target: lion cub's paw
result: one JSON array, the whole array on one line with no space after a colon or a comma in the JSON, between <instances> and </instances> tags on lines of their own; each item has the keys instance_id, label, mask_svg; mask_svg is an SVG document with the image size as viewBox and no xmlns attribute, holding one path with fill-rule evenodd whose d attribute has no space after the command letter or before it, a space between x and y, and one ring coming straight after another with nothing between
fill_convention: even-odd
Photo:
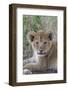
<instances>
[{"instance_id":1,"label":"lion cub's paw","mask_svg":"<svg viewBox=\"0 0 68 90\"><path fill-rule=\"evenodd\" d=\"M23 73L26 74L32 74L32 72L28 69L24 69Z\"/></svg>"}]
</instances>

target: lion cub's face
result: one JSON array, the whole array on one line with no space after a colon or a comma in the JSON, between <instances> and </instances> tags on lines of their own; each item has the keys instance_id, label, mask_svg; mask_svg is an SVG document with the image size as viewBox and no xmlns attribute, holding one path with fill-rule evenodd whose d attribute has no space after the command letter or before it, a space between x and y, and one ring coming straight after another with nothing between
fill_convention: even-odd
<instances>
[{"instance_id":1,"label":"lion cub's face","mask_svg":"<svg viewBox=\"0 0 68 90\"><path fill-rule=\"evenodd\" d=\"M33 48L35 53L40 56L46 56L50 50L52 46L52 34L47 32L41 31L35 32L31 31L28 33L28 37L27 37Z\"/></svg>"}]
</instances>

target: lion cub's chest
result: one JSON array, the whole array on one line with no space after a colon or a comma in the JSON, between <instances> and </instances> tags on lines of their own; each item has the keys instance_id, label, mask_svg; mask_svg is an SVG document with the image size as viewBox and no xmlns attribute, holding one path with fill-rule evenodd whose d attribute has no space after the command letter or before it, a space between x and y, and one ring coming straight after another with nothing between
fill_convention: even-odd
<instances>
[{"instance_id":1,"label":"lion cub's chest","mask_svg":"<svg viewBox=\"0 0 68 90\"><path fill-rule=\"evenodd\" d=\"M48 62L47 58L45 57L38 57L38 62L37 62L40 69L40 70L44 70L45 69L46 70L48 66L47 62Z\"/></svg>"}]
</instances>

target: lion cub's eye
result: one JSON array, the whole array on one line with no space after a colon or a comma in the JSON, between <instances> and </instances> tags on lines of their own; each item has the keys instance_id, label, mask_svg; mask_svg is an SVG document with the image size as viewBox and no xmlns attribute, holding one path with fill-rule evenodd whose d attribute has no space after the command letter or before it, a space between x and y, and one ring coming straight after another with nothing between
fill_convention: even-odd
<instances>
[{"instance_id":1,"label":"lion cub's eye","mask_svg":"<svg viewBox=\"0 0 68 90\"><path fill-rule=\"evenodd\" d=\"M39 42L36 42L36 44L39 44Z\"/></svg>"},{"instance_id":2,"label":"lion cub's eye","mask_svg":"<svg viewBox=\"0 0 68 90\"><path fill-rule=\"evenodd\" d=\"M47 44L47 42L44 42L44 44Z\"/></svg>"}]
</instances>

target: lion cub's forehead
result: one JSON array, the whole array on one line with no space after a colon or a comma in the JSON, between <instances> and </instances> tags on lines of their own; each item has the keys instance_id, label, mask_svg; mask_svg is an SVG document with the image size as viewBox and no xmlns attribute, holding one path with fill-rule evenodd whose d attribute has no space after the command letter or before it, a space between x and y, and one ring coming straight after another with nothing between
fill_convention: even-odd
<instances>
[{"instance_id":1,"label":"lion cub's forehead","mask_svg":"<svg viewBox=\"0 0 68 90\"><path fill-rule=\"evenodd\" d=\"M43 31L39 31L38 33L37 31L35 38L38 39L42 39L40 40L44 39L48 39L48 33Z\"/></svg>"}]
</instances>

